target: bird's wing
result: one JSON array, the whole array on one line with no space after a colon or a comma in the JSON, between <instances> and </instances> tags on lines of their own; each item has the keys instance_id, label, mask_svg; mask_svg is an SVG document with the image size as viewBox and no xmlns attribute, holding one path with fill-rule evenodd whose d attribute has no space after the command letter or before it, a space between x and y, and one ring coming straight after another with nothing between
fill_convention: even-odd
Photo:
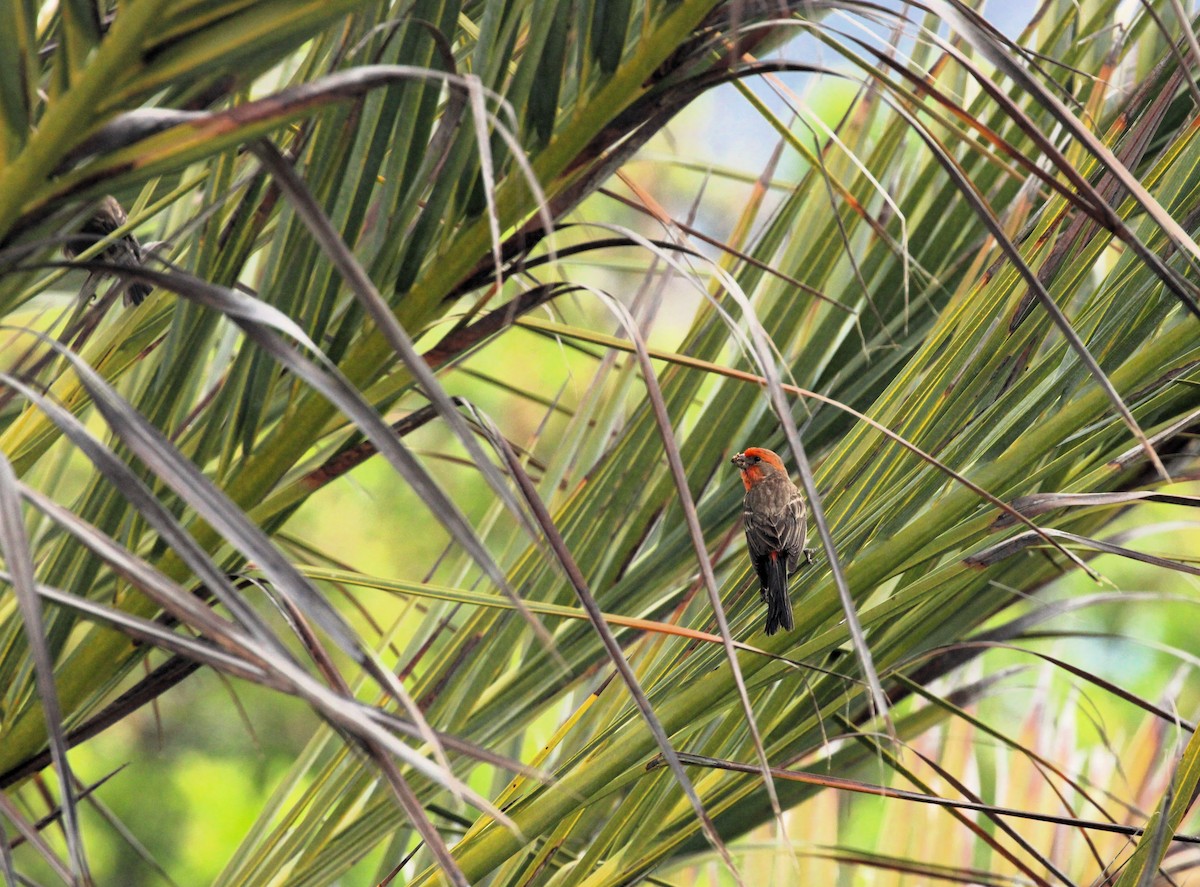
<instances>
[{"instance_id":1,"label":"bird's wing","mask_svg":"<svg viewBox=\"0 0 1200 887\"><path fill-rule=\"evenodd\" d=\"M769 557L771 552L776 550L774 529L769 522L762 522L760 513L747 508L743 513L744 525L748 551L762 588L767 589L770 583Z\"/></svg>"},{"instance_id":2,"label":"bird's wing","mask_svg":"<svg viewBox=\"0 0 1200 887\"><path fill-rule=\"evenodd\" d=\"M803 554L807 538L807 518L805 505L802 497L798 494L789 501L787 509L776 524L779 533L780 551L787 551L789 572L794 572Z\"/></svg>"},{"instance_id":3,"label":"bird's wing","mask_svg":"<svg viewBox=\"0 0 1200 887\"><path fill-rule=\"evenodd\" d=\"M747 508L743 513L743 518L749 553L756 560L772 551L779 551L779 534L774 515Z\"/></svg>"}]
</instances>

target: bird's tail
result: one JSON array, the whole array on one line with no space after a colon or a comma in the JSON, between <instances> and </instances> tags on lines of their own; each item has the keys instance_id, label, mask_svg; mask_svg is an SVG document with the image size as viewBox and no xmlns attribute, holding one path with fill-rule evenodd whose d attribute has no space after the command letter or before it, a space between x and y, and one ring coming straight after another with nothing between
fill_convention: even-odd
<instances>
[{"instance_id":1,"label":"bird's tail","mask_svg":"<svg viewBox=\"0 0 1200 887\"><path fill-rule=\"evenodd\" d=\"M767 608L766 634L772 635L780 628L789 631L794 627L792 608L788 588L787 562L785 557L773 556L768 559L767 568L767 585L765 592Z\"/></svg>"}]
</instances>

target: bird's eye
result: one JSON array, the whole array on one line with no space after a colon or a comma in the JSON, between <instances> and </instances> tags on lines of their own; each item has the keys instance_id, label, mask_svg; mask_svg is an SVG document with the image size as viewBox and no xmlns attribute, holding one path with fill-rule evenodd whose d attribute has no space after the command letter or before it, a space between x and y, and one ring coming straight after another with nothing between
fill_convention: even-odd
<instances>
[{"instance_id":1,"label":"bird's eye","mask_svg":"<svg viewBox=\"0 0 1200 887\"><path fill-rule=\"evenodd\" d=\"M753 456L752 459L753 462L757 463L761 461L761 457L755 456Z\"/></svg>"}]
</instances>

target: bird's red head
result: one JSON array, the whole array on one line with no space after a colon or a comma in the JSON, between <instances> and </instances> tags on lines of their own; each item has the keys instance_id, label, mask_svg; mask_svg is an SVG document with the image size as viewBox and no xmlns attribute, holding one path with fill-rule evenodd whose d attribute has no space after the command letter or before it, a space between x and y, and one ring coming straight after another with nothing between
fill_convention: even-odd
<instances>
[{"instance_id":1,"label":"bird's red head","mask_svg":"<svg viewBox=\"0 0 1200 887\"><path fill-rule=\"evenodd\" d=\"M786 477L787 471L780 457L774 452L765 448L751 447L742 452L735 455L730 461L741 470L741 476L744 486L749 489L765 478L770 472L775 471Z\"/></svg>"}]
</instances>

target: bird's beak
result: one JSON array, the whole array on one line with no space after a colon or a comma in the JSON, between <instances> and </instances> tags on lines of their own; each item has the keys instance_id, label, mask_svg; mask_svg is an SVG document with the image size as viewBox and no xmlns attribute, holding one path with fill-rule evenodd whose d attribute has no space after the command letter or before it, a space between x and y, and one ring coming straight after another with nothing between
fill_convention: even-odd
<instances>
[{"instance_id":1,"label":"bird's beak","mask_svg":"<svg viewBox=\"0 0 1200 887\"><path fill-rule=\"evenodd\" d=\"M745 459L744 454L739 453L731 458L730 462L740 469L744 469L745 465Z\"/></svg>"}]
</instances>

